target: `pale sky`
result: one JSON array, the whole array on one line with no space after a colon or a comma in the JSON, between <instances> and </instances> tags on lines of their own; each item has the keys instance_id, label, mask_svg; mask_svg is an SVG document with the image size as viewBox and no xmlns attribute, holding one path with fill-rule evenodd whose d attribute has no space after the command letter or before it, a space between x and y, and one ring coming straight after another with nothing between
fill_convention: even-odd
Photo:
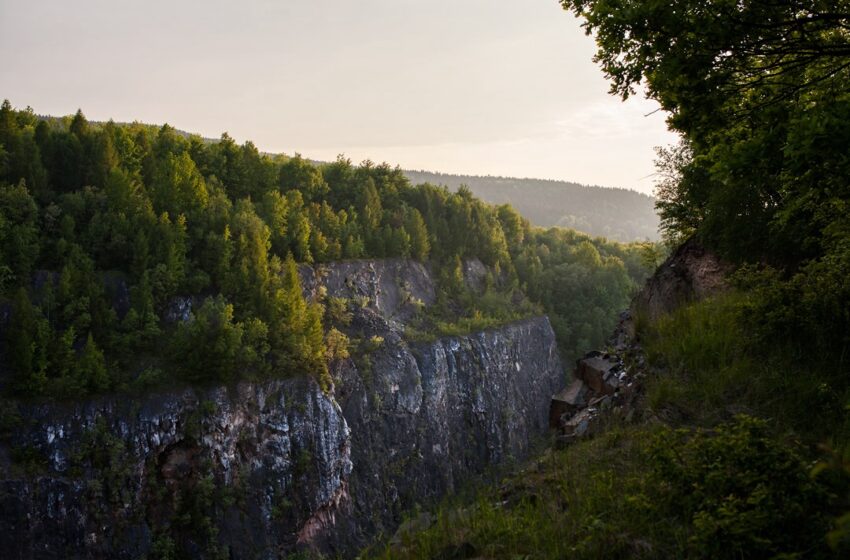
<instances>
[{"instance_id":1,"label":"pale sky","mask_svg":"<svg viewBox=\"0 0 850 560\"><path fill-rule=\"evenodd\" d=\"M365 159L440 172L558 179L652 192L654 146L674 143L660 112L647 116L657 105L638 97L625 103L607 94L608 85L592 58L596 47L573 16L560 8L557 0L144 0L0 0L0 96L20 108L30 105L40 114L65 115L82 108L88 119L164 123L213 138L226 131L238 141L252 140L262 151L294 153L325 161L343 153L357 163Z\"/></svg>"}]
</instances>

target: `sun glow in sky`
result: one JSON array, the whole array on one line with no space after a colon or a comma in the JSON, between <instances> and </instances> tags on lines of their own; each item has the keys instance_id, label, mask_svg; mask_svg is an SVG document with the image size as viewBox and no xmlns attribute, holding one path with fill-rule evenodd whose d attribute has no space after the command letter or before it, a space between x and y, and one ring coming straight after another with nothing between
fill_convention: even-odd
<instances>
[{"instance_id":1,"label":"sun glow in sky","mask_svg":"<svg viewBox=\"0 0 850 560\"><path fill-rule=\"evenodd\" d=\"M17 107L31 106L40 114L66 115L81 107L89 119L164 123L213 138L226 131L238 141L252 140L262 151L299 153L312 159L331 160L342 153L356 162L367 158L411 168L456 173L559 179L652 192L654 146L672 144L676 137L666 129L663 112L652 113L658 105L638 97L624 103L607 94L608 85L592 58L596 47L572 15L562 10L557 0L313 0L151 0L131 3L112 0L0 0L0 94Z\"/></svg>"}]
</instances>

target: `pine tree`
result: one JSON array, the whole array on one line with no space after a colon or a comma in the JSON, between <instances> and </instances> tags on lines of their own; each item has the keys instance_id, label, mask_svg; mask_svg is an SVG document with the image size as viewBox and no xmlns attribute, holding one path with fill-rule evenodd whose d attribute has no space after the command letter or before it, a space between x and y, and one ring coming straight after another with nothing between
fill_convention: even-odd
<instances>
[{"instance_id":1,"label":"pine tree","mask_svg":"<svg viewBox=\"0 0 850 560\"><path fill-rule=\"evenodd\" d=\"M82 141L87 136L89 129L88 122L81 109L78 109L71 121L69 128L69 131Z\"/></svg>"},{"instance_id":2,"label":"pine tree","mask_svg":"<svg viewBox=\"0 0 850 560\"><path fill-rule=\"evenodd\" d=\"M329 378L325 359L326 351L324 340L324 330L322 320L324 309L320 304L314 303L307 306L305 317L304 334L303 360L309 373L316 375L325 389L329 389Z\"/></svg>"},{"instance_id":3,"label":"pine tree","mask_svg":"<svg viewBox=\"0 0 850 560\"><path fill-rule=\"evenodd\" d=\"M269 326L272 349L279 363L285 367L292 367L303 362L305 352L304 335L308 320L308 307L303 295L296 263L290 252L281 266L280 274L275 276L275 282L269 315Z\"/></svg>"},{"instance_id":4,"label":"pine tree","mask_svg":"<svg viewBox=\"0 0 850 560\"><path fill-rule=\"evenodd\" d=\"M279 183L282 190L298 189L302 194L306 202L320 201L324 199L328 192L329 188L320 171L308 161L301 158L300 153L281 165L279 173Z\"/></svg>"},{"instance_id":5,"label":"pine tree","mask_svg":"<svg viewBox=\"0 0 850 560\"><path fill-rule=\"evenodd\" d=\"M89 391L100 392L109 388L110 381L103 354L96 344L91 333L89 333L86 344L83 349L77 362L76 369L76 374L80 379L79 383L81 387L85 387Z\"/></svg>"},{"instance_id":6,"label":"pine tree","mask_svg":"<svg viewBox=\"0 0 850 560\"><path fill-rule=\"evenodd\" d=\"M36 309L31 303L25 289L21 287L17 292L13 305L10 324L6 336L9 363L17 375L16 386L21 393L28 395L38 395L44 392L46 381L46 342L44 338L47 333L45 321L39 317Z\"/></svg>"},{"instance_id":7,"label":"pine tree","mask_svg":"<svg viewBox=\"0 0 850 560\"><path fill-rule=\"evenodd\" d=\"M416 260L423 261L428 257L430 250L430 245L427 228L420 212L415 209L411 209L408 213L405 229L409 235L410 256Z\"/></svg>"},{"instance_id":8,"label":"pine tree","mask_svg":"<svg viewBox=\"0 0 850 560\"><path fill-rule=\"evenodd\" d=\"M38 259L40 250L38 223L38 206L26 187L25 183L21 181L15 186L0 186L0 219L2 219L2 228L0 228L0 256L19 285L28 285L30 278L30 274L34 265Z\"/></svg>"},{"instance_id":9,"label":"pine tree","mask_svg":"<svg viewBox=\"0 0 850 560\"><path fill-rule=\"evenodd\" d=\"M363 226L367 232L377 232L380 226L383 216L383 210L380 196L373 180L370 177L366 182L366 184L361 193L360 199L359 214L362 219Z\"/></svg>"},{"instance_id":10,"label":"pine tree","mask_svg":"<svg viewBox=\"0 0 850 560\"><path fill-rule=\"evenodd\" d=\"M77 333L72 325L54 339L51 349L50 374L57 381L52 389L57 395L68 396L79 396L85 393L85 387L79 384L79 380L74 374L76 366L76 354L74 348Z\"/></svg>"}]
</instances>

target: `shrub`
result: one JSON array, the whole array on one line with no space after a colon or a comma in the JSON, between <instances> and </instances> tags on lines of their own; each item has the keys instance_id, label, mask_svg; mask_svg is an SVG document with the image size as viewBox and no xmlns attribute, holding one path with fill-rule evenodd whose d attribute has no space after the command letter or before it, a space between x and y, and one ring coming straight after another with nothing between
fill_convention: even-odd
<instances>
[{"instance_id":1,"label":"shrub","mask_svg":"<svg viewBox=\"0 0 850 560\"><path fill-rule=\"evenodd\" d=\"M788 444L770 435L765 421L742 415L714 430L664 430L657 435L649 451L650 465L648 497L660 517L675 516L690 524L689 550L695 557L712 558L771 557L781 553L803 555L824 548L824 535L830 526L823 513L827 498L824 489L813 480L798 450L798 445Z\"/></svg>"},{"instance_id":2,"label":"shrub","mask_svg":"<svg viewBox=\"0 0 850 560\"><path fill-rule=\"evenodd\" d=\"M346 298L332 296L327 298L326 303L326 315L329 323L336 325L346 326L350 324L353 316L352 312L349 309L350 300Z\"/></svg>"},{"instance_id":3,"label":"shrub","mask_svg":"<svg viewBox=\"0 0 850 560\"><path fill-rule=\"evenodd\" d=\"M325 337L326 355L329 361L342 360L349 357L349 340L347 336L335 328L331 328L326 334Z\"/></svg>"}]
</instances>

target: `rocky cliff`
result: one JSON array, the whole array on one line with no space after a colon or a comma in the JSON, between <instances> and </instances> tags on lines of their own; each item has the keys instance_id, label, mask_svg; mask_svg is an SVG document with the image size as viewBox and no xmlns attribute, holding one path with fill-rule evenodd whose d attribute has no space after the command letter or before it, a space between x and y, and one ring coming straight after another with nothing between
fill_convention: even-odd
<instances>
[{"instance_id":1,"label":"rocky cliff","mask_svg":"<svg viewBox=\"0 0 850 560\"><path fill-rule=\"evenodd\" d=\"M732 264L724 261L712 251L703 246L697 239L691 238L678 247L657 269L634 299L631 306L632 312L645 314L646 318L653 320L688 302L700 300L725 290L729 287L728 276L733 270Z\"/></svg>"},{"instance_id":2,"label":"rocky cliff","mask_svg":"<svg viewBox=\"0 0 850 560\"><path fill-rule=\"evenodd\" d=\"M378 341L366 360L346 359L333 364L334 389L325 393L310 379L284 379L226 387L182 390L136 398L111 397L73 405L17 405L17 412L3 411L15 426L0 445L0 549L7 558L134 558L163 555L175 547L196 557L277 558L301 546L348 555L380 533L392 531L406 509L453 491L462 480L508 458L524 459L532 439L547 430L546 404L564 381L553 332L546 317L536 317L472 335L414 343L404 339L404 323L418 308L434 301L434 285L427 267L415 262L399 261L357 261L301 270L306 292L315 297L324 294L357 302L347 332Z\"/></svg>"},{"instance_id":3,"label":"rocky cliff","mask_svg":"<svg viewBox=\"0 0 850 560\"><path fill-rule=\"evenodd\" d=\"M558 433L556 441L561 444L567 444L603 429L607 416L618 415L630 420L642 416L645 406L643 381L649 374L657 376L664 372L656 366L650 368L635 328L633 316L643 315L644 320L655 320L685 304L707 298L729 289L730 285L729 276L734 267L700 244L695 238L691 238L678 247L657 269L633 299L629 310L621 312L620 320L605 349L588 352L577 361L571 384L552 398L549 411L550 426Z\"/></svg>"}]
</instances>

